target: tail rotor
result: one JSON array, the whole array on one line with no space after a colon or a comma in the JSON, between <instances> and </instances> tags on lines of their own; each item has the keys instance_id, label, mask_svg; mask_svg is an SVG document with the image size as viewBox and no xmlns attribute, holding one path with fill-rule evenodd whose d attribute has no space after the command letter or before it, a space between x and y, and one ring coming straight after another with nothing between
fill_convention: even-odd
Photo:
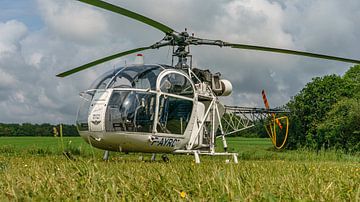
<instances>
[{"instance_id":1,"label":"tail rotor","mask_svg":"<svg viewBox=\"0 0 360 202\"><path fill-rule=\"evenodd\" d=\"M289 120L287 116L276 117L276 113L271 113L270 118L268 122L265 126L266 131L272 142L272 143L276 149L280 149L283 148L286 143L286 142L288 135L289 124ZM262 90L262 95L264 103L266 109L270 109L269 103L266 96L265 90Z\"/></svg>"}]
</instances>

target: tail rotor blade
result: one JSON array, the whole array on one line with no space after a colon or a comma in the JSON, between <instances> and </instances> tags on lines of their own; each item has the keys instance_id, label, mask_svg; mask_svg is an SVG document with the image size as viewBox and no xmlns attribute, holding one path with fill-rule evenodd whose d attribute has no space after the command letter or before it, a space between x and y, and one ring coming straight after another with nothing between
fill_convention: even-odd
<instances>
[{"instance_id":1,"label":"tail rotor blade","mask_svg":"<svg viewBox=\"0 0 360 202\"><path fill-rule=\"evenodd\" d=\"M266 109L270 109L270 108L268 100L266 96L265 90L262 90L262 95L264 104ZM281 123L278 118L277 119L275 113L271 113L271 115L274 121L275 121L281 130L283 127Z\"/></svg>"},{"instance_id":2,"label":"tail rotor blade","mask_svg":"<svg viewBox=\"0 0 360 202\"><path fill-rule=\"evenodd\" d=\"M264 104L266 109L270 109L270 108L265 92L265 90L262 90L262 95Z\"/></svg>"}]
</instances>

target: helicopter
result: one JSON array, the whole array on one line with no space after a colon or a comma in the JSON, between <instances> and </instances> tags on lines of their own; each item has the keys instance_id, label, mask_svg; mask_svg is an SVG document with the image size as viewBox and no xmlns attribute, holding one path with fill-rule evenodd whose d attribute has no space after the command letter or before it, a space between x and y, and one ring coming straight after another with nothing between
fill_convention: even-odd
<instances>
[{"instance_id":1,"label":"helicopter","mask_svg":"<svg viewBox=\"0 0 360 202\"><path fill-rule=\"evenodd\" d=\"M351 59L315 53L270 47L227 42L218 40L199 38L189 34L186 29L182 32L178 32L159 22L119 6L100 0L78 0L78 1L137 20L163 32L165 36L160 40L152 45L133 49L111 55L58 74L57 77L66 77L105 62L128 55L138 53L134 64L113 69L100 76L89 89L79 94L83 98L78 111L76 125L81 136L86 142L95 147L104 150L104 161L109 159L109 151L122 152L129 152L152 153L152 161L157 153L169 154L190 154L194 155L196 163L200 163L200 155L221 156L228 156L233 158L234 163L238 163L238 153L228 152L226 138L227 132L222 121L224 114L230 111L239 122L246 120L237 131L243 130L253 126L253 121L257 119L254 115L261 114L272 119L267 128L269 136L276 139L276 133L271 129L284 126L280 122L284 117L276 118L275 114L285 112L280 109L270 109L264 100L266 108L248 108L232 106L225 106L220 102L219 97L231 95L233 87L230 81L222 78L220 73L213 73L209 71L193 67L190 46L217 46L221 48L226 47L237 49L262 51L302 56L360 64L360 60ZM172 65L156 64L144 64L143 56L140 52L151 49L159 49L163 47L172 47ZM223 152L215 151L216 141L219 137L225 147ZM287 121L285 125L287 135L289 122Z\"/></svg>"}]
</instances>

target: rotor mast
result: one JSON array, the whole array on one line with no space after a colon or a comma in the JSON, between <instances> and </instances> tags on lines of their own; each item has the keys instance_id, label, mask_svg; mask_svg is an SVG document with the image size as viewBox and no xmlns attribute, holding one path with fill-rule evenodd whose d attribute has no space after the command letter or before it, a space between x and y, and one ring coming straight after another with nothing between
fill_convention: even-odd
<instances>
[{"instance_id":1,"label":"rotor mast","mask_svg":"<svg viewBox=\"0 0 360 202\"><path fill-rule=\"evenodd\" d=\"M177 57L178 58L178 62L177 63L174 67L176 68L183 69L191 67L191 64L189 67L188 63L188 59L190 51L189 44L190 46L189 40L190 36L188 33L186 28L185 27L185 31L179 33L174 31L174 32L167 34L162 41L168 41L173 48L173 57ZM161 40L160 43L161 45Z\"/></svg>"},{"instance_id":2,"label":"rotor mast","mask_svg":"<svg viewBox=\"0 0 360 202\"><path fill-rule=\"evenodd\" d=\"M187 28L185 28L185 31L179 33L175 31L171 33L166 35L163 40L157 43L159 44L163 44L162 41L168 41L174 48L173 51L173 57L177 57L178 58L178 62L177 63L174 67L176 68L183 69L191 68L191 63L189 66L188 61L189 56L191 59L190 50L190 45L214 45L222 47L226 44L225 42L218 40L211 40L205 39L195 38L193 33L191 37L187 31Z\"/></svg>"}]
</instances>

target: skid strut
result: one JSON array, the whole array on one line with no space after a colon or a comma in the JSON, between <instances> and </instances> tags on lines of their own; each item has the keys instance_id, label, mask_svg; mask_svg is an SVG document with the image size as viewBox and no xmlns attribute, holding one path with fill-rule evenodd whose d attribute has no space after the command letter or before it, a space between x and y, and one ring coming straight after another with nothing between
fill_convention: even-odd
<instances>
[{"instance_id":1,"label":"skid strut","mask_svg":"<svg viewBox=\"0 0 360 202\"><path fill-rule=\"evenodd\" d=\"M233 162L236 164L238 164L238 153L219 152L211 153L211 152L196 150L175 150L174 153L179 154L193 154L195 159L195 163L199 164L200 162L200 155L217 156L232 156L233 158Z\"/></svg>"}]
</instances>

